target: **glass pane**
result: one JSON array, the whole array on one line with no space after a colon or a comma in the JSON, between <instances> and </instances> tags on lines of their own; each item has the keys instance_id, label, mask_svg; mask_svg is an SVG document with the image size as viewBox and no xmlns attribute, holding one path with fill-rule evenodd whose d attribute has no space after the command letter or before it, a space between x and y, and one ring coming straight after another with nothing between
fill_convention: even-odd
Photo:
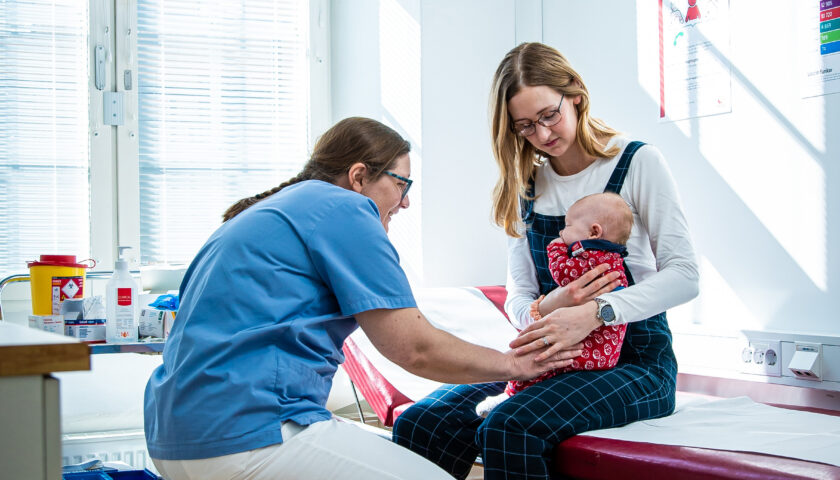
<instances>
[{"instance_id":1,"label":"glass pane","mask_svg":"<svg viewBox=\"0 0 840 480\"><path fill-rule=\"evenodd\" d=\"M0 277L27 271L26 261L37 259L40 254L72 254L83 260L90 255L89 149L88 140L88 31L89 16L86 2L67 0L62 1L0 2Z\"/></svg>"},{"instance_id":2,"label":"glass pane","mask_svg":"<svg viewBox=\"0 0 840 480\"><path fill-rule=\"evenodd\" d=\"M220 225L222 212L235 200L267 190L295 174L306 160L308 113L308 63L306 59L308 8L301 0L242 0L225 2L138 0L138 21L141 257L143 263L188 263L209 235Z\"/></svg>"}]
</instances>

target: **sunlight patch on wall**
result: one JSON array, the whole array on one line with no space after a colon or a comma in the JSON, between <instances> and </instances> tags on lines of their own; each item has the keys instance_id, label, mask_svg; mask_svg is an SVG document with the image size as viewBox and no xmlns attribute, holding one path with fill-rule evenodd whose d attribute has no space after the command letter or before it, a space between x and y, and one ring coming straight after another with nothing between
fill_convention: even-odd
<instances>
[{"instance_id":1,"label":"sunlight patch on wall","mask_svg":"<svg viewBox=\"0 0 840 480\"><path fill-rule=\"evenodd\" d=\"M825 152L825 114L822 99L802 99L792 75L765 76L766 60L761 57L755 58L732 49L732 113L673 122L668 124L679 129L685 137L685 148L699 149L704 160L712 166L723 182L746 204L746 211L733 215L751 215L767 229L756 233L758 242L776 242L817 288L823 291L827 290L827 232L826 181L820 158ZM654 105L659 105L659 69L658 2L639 2L636 9L638 82ZM781 57L798 55L797 51L779 52ZM784 47L795 50L795 41Z\"/></svg>"},{"instance_id":2,"label":"sunlight patch on wall","mask_svg":"<svg viewBox=\"0 0 840 480\"><path fill-rule=\"evenodd\" d=\"M422 287L424 282L421 226L422 212L422 179L421 80L421 32L419 22L403 6L398 0L379 0L379 39L381 100L383 116L380 120L402 134L411 144L411 177L415 182L409 194L410 208L402 210L392 218L389 237L400 255L400 262L413 287Z\"/></svg>"},{"instance_id":3,"label":"sunlight patch on wall","mask_svg":"<svg viewBox=\"0 0 840 480\"><path fill-rule=\"evenodd\" d=\"M380 38L379 42L381 69L380 73L382 106L411 138L414 147L419 149L421 134L421 63L420 59L421 43L420 24L400 4L397 0L380 0Z\"/></svg>"},{"instance_id":4,"label":"sunlight patch on wall","mask_svg":"<svg viewBox=\"0 0 840 480\"><path fill-rule=\"evenodd\" d=\"M827 287L827 258L826 245L827 225L825 197L826 179L822 167L798 141L795 134L777 117L769 113L767 107L739 91L741 116L752 119L749 132L744 132L746 136L732 135L740 129L731 118L714 123L700 123L699 148L703 156L767 231L767 236L758 230L756 241L775 241L810 279L816 288L825 291ZM806 130L822 128L822 118L805 119L799 118L798 127ZM740 138L765 138L766 142L747 142ZM768 264L772 269L773 259L767 258Z\"/></svg>"},{"instance_id":5,"label":"sunlight patch on wall","mask_svg":"<svg viewBox=\"0 0 840 480\"><path fill-rule=\"evenodd\" d=\"M761 329L762 325L755 312L746 305L733 288L706 257L699 257L699 263L700 281L699 296L692 301L680 306L671 309L667 312L669 323L675 332L694 333L698 330L713 333L719 336L736 336L741 329Z\"/></svg>"},{"instance_id":6,"label":"sunlight patch on wall","mask_svg":"<svg viewBox=\"0 0 840 480\"><path fill-rule=\"evenodd\" d=\"M422 177L422 162L419 154L413 148L411 155L411 177L415 182L408 195L410 207L401 211L391 219L389 237L400 255L400 263L405 272L413 288L420 288L424 286L424 278L423 255L421 225L422 213L422 189L419 181Z\"/></svg>"}]
</instances>

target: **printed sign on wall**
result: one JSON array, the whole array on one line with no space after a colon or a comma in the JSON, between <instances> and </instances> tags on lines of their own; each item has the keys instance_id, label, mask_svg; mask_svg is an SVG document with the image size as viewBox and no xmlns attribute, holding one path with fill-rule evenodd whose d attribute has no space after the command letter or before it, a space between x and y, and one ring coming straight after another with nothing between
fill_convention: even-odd
<instances>
[{"instance_id":1,"label":"printed sign on wall","mask_svg":"<svg viewBox=\"0 0 840 480\"><path fill-rule=\"evenodd\" d=\"M730 21L728 0L659 0L660 108L659 117L662 122L731 112Z\"/></svg>"},{"instance_id":2,"label":"printed sign on wall","mask_svg":"<svg viewBox=\"0 0 840 480\"><path fill-rule=\"evenodd\" d=\"M803 97L810 97L840 92L840 0L807 0L795 4L799 7L797 21L801 55L799 55L801 64L799 69Z\"/></svg>"}]
</instances>

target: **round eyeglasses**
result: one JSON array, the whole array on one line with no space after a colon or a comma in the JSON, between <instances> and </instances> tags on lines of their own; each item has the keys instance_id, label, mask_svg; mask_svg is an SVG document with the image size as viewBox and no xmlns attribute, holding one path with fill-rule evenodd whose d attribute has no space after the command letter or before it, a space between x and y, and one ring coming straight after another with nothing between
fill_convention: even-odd
<instances>
[{"instance_id":1,"label":"round eyeglasses","mask_svg":"<svg viewBox=\"0 0 840 480\"><path fill-rule=\"evenodd\" d=\"M563 94L557 107L542 114L536 122L545 127L550 127L559 123L562 118L560 111L565 95ZM532 121L527 123L515 123L511 125L511 130L518 135L522 137L527 137L533 135L536 130L536 124Z\"/></svg>"},{"instance_id":2,"label":"round eyeglasses","mask_svg":"<svg viewBox=\"0 0 840 480\"><path fill-rule=\"evenodd\" d=\"M402 192L400 201L402 201L406 196L413 182L413 180L394 173L389 171L384 171L384 173L405 183L402 187Z\"/></svg>"}]
</instances>

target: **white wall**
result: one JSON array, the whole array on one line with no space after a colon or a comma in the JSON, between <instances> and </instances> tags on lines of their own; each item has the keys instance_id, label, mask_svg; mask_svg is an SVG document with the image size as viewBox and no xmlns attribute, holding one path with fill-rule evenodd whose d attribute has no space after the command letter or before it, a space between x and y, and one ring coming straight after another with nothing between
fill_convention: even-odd
<instances>
[{"instance_id":1,"label":"white wall","mask_svg":"<svg viewBox=\"0 0 840 480\"><path fill-rule=\"evenodd\" d=\"M514 5L511 1L381 0L355 0L351 2L336 1L332 2L332 108L334 121L353 115L363 115L381 120L407 135L412 144L412 178L417 180L410 196L413 205L392 220L391 236L413 283L418 286L449 286L503 284L505 277L505 236L490 222L490 199L497 171L490 149L487 110L490 81L498 59L515 44ZM388 100L395 95L403 96L400 101Z\"/></svg>"},{"instance_id":2,"label":"white wall","mask_svg":"<svg viewBox=\"0 0 840 480\"><path fill-rule=\"evenodd\" d=\"M417 185L422 192L422 284L431 286L497 283L504 281L504 238L489 220L490 193L497 172L489 147L487 108L490 78L503 54L521 40L542 40L564 52L587 82L593 98L593 112L623 132L657 145L665 154L681 190L704 272L704 295L688 314L692 323L730 325L736 316L741 328L805 331L823 335L838 334L840 262L830 246L838 234L838 197L828 186L837 181L838 137L829 133L840 124L840 94L801 99L794 70L798 44L793 21L796 6L782 0L771 1L760 22L755 21L754 12L739 1L732 4L732 113L667 123L658 122L656 44L656 2L596 1L429 1L370 0L333 3L333 119L355 113L389 119L382 101L381 72L396 67L379 58L383 9L403 9L411 14L420 35L419 82L412 83L410 95L422 97L422 129L412 141L421 148L422 172Z\"/></svg>"},{"instance_id":3,"label":"white wall","mask_svg":"<svg viewBox=\"0 0 840 480\"><path fill-rule=\"evenodd\" d=\"M731 2L732 113L659 124L657 117L657 12L655 2L627 2L618 0L595 2L544 2L544 41L563 50L587 82L595 102L592 109L617 128L657 145L665 154L680 187L701 261L703 280L700 297L688 314L692 322L726 328L805 332L826 335L840 334L838 323L840 260L831 245L836 245L840 216L838 196L830 187L840 179L837 162L840 139L830 133L840 125L840 94L803 99L797 81L798 31L794 24L798 5L780 0L762 3L762 21L756 21L755 11L742 2ZM575 18L576 22L563 22L563 28L547 28L567 18Z\"/></svg>"}]
</instances>

